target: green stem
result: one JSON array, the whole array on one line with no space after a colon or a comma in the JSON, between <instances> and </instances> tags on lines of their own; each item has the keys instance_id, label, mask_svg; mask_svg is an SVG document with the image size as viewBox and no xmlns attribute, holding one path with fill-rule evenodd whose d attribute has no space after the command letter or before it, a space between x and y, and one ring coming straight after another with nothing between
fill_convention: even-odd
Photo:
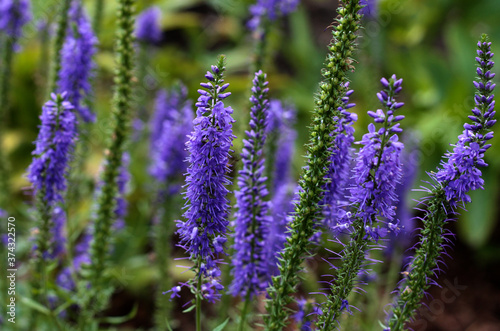
<instances>
[{"instance_id":1,"label":"green stem","mask_svg":"<svg viewBox=\"0 0 500 331\"><path fill-rule=\"evenodd\" d=\"M162 292L172 288L172 276L169 270L170 265L169 261L171 254L171 243L173 231L174 230L171 210L177 205L174 201L175 197L169 195L161 204L161 209L158 222L155 226L155 252L158 270L159 272L159 284L156 296L156 303L155 322L158 330L166 330L168 321L170 318L172 306L169 299L168 295L164 295ZM168 183L165 187L169 187Z\"/></svg>"},{"instance_id":2,"label":"green stem","mask_svg":"<svg viewBox=\"0 0 500 331\"><path fill-rule=\"evenodd\" d=\"M248 312L250 305L250 292L248 292L245 298L244 303L243 309L241 315L240 321L238 329L240 331L244 331L245 328L246 316Z\"/></svg>"},{"instance_id":3,"label":"green stem","mask_svg":"<svg viewBox=\"0 0 500 331\"><path fill-rule=\"evenodd\" d=\"M111 291L107 273L108 267L108 257L112 240L111 227L116 216L114 212L116 199L118 193L117 180L124 150L129 134L129 120L131 107L134 54L133 45L133 31L134 27L133 6L136 0L119 0L118 17L118 26L116 34L117 43L116 50L117 66L115 74L115 86L113 114L114 124L112 138L106 156L102 179L103 184L98 201L94 227L93 239L90 250L90 260L88 280L90 284L90 291L84 285L81 292L83 307L81 325L89 324L93 319L94 314L104 309L108 302Z\"/></svg>"},{"instance_id":4,"label":"green stem","mask_svg":"<svg viewBox=\"0 0 500 331\"><path fill-rule=\"evenodd\" d=\"M201 280L201 272L200 270L201 266L201 262L198 262L198 271L199 277L198 275L197 290L195 295L196 301L196 331L201 331L201 300L202 302L201 285L202 281Z\"/></svg>"},{"instance_id":5,"label":"green stem","mask_svg":"<svg viewBox=\"0 0 500 331\"><path fill-rule=\"evenodd\" d=\"M46 95L46 99L50 99L50 93L54 93L57 92L57 83L59 79L59 72L61 68L61 50L63 46L66 35L68 22L68 14L71 2L71 0L63 0L58 17L57 29L53 47L51 68L50 72L48 88Z\"/></svg>"},{"instance_id":6,"label":"green stem","mask_svg":"<svg viewBox=\"0 0 500 331\"><path fill-rule=\"evenodd\" d=\"M307 164L299 182L302 189L299 201L295 208L296 212L290 226L290 234L280 255L279 276L273 278L271 286L267 290L269 297L266 307L268 315L263 317L268 331L280 331L286 328L289 311L286 307L293 299L292 295L298 285L302 262L309 249L311 236L315 233L315 224L321 216L321 208L319 204L323 194L322 188L326 182L325 176L330 162L331 149L334 139L335 118L339 116L338 108L342 106L342 97L345 93L345 87L347 71L353 71L353 61L350 57L355 49L356 32L360 27L359 0L346 1L345 7L337 9L339 14L338 25L333 32L333 39L329 47L329 53L322 72L324 79L320 84L320 90L317 95L316 104L312 118L310 141L307 147Z\"/></svg>"},{"instance_id":7,"label":"green stem","mask_svg":"<svg viewBox=\"0 0 500 331\"><path fill-rule=\"evenodd\" d=\"M257 72L259 70L263 69L265 62L266 57L267 39L269 33L270 27L270 23L268 19L262 17L262 27L258 27L262 30L256 32L257 34L257 38L255 48L254 62L253 64L254 68L253 72Z\"/></svg>"},{"instance_id":8,"label":"green stem","mask_svg":"<svg viewBox=\"0 0 500 331\"><path fill-rule=\"evenodd\" d=\"M101 28L104 8L104 0L95 0L94 14L92 24L93 30L96 36L98 36Z\"/></svg>"},{"instance_id":9,"label":"green stem","mask_svg":"<svg viewBox=\"0 0 500 331\"><path fill-rule=\"evenodd\" d=\"M9 82L11 75L13 55L14 53L14 46L16 42L15 38L12 38L8 36L4 36L4 41L2 49L2 63L0 67L0 161L0 208L6 208L8 198L10 194L9 176L8 171L9 167L8 162L4 154L3 141L5 134L5 124L7 117L8 104Z\"/></svg>"}]
</instances>

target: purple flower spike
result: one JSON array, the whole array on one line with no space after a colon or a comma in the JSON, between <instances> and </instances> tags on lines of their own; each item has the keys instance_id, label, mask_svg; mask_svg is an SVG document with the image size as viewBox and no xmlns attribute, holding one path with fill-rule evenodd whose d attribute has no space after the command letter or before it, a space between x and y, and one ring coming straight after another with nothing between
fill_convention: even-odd
<instances>
[{"instance_id":1,"label":"purple flower spike","mask_svg":"<svg viewBox=\"0 0 500 331\"><path fill-rule=\"evenodd\" d=\"M85 105L92 92L91 81L95 64L92 58L96 52L97 39L93 32L88 18L84 11L83 7L79 1L73 1L72 5L69 12L70 22L67 32L66 40L61 51L61 68L59 74L58 88L60 92L66 92L69 99L81 117L86 122L95 122L95 114Z\"/></svg>"},{"instance_id":2,"label":"purple flower spike","mask_svg":"<svg viewBox=\"0 0 500 331\"><path fill-rule=\"evenodd\" d=\"M175 178L184 174L186 170L187 165L185 161L188 155L185 147L185 143L188 135L191 131L193 126L193 117L192 104L187 99L187 90L183 85L177 89L173 89L168 92L164 90L159 92L156 101L155 113L150 124L151 130L151 137L150 154L152 163L149 169L150 174L160 183L170 182Z\"/></svg>"},{"instance_id":3,"label":"purple flower spike","mask_svg":"<svg viewBox=\"0 0 500 331\"><path fill-rule=\"evenodd\" d=\"M335 138L335 143L332 149L329 168L327 175L328 181L324 188L325 192L322 202L324 219L323 220L323 226L327 229L332 227L337 216L339 207L347 204L344 198L346 189L348 182L352 156L353 152L352 144L354 141L354 131L353 125L357 118L345 109L341 108L341 115L336 122L336 126L334 130ZM345 88L347 90L346 95L343 99L344 108L349 104L349 97L354 91L349 89L349 83L346 83ZM385 116L379 109L376 113L370 111L367 113L377 121L379 118L383 120Z\"/></svg>"},{"instance_id":4,"label":"purple flower spike","mask_svg":"<svg viewBox=\"0 0 500 331\"><path fill-rule=\"evenodd\" d=\"M4 32L11 38L15 40L19 39L22 34L22 30L23 26L31 20L30 6L30 2L27 0L0 0L0 31ZM14 48L17 48L17 45L14 45Z\"/></svg>"},{"instance_id":5,"label":"purple flower spike","mask_svg":"<svg viewBox=\"0 0 500 331\"><path fill-rule=\"evenodd\" d=\"M67 99L67 94L63 93L62 95L51 94L52 99L45 103L42 110L40 131L36 143L36 147L33 153L34 157L32 162L28 169L28 179L33 185L35 192L43 190L44 194L44 202L52 206L56 202L63 202L62 193L66 188L66 176L71 153L73 150L77 134L76 131L76 119L73 113L73 107Z\"/></svg>"},{"instance_id":6,"label":"purple flower spike","mask_svg":"<svg viewBox=\"0 0 500 331\"><path fill-rule=\"evenodd\" d=\"M403 82L393 75L389 80L380 80L385 90L377 94L384 96L381 100L386 112L381 109L377 110L375 122L379 118L383 118L382 126L378 131L373 123L368 126L369 132L365 134L359 143L363 145L358 154L355 166L353 170L355 183L351 190L350 203L356 207L356 213L343 212L333 229L342 230L348 228L355 217L363 221L365 235L375 241L386 235L388 231L397 232L398 228L393 226L381 227L374 222L387 220L389 224L395 222L395 204L398 200L396 192L396 186L402 177L402 167L400 156L404 146L398 139L396 132L400 132L399 123L395 123L394 113L398 108L398 104L395 100L396 92ZM385 87L387 81L389 86Z\"/></svg>"},{"instance_id":7,"label":"purple flower spike","mask_svg":"<svg viewBox=\"0 0 500 331\"><path fill-rule=\"evenodd\" d=\"M257 0L254 5L250 6L249 10L252 17L247 24L248 28L253 31L257 30L261 26L263 18L272 21L276 20L279 16L288 14L296 10L299 0Z\"/></svg>"},{"instance_id":8,"label":"purple flower spike","mask_svg":"<svg viewBox=\"0 0 500 331\"><path fill-rule=\"evenodd\" d=\"M159 43L162 37L162 32L160 24L161 15L161 11L158 7L154 6L145 10L137 16L135 34L137 39L143 42L154 44Z\"/></svg>"},{"instance_id":9,"label":"purple flower spike","mask_svg":"<svg viewBox=\"0 0 500 331\"><path fill-rule=\"evenodd\" d=\"M484 153L490 146L485 142L493 137L493 132L489 131L496 121L493 117L496 113L493 110L495 105L494 96L492 92L495 84L491 83L492 76L490 71L495 63L491 60L493 55L490 49L490 43L484 42L480 42L478 51L479 57L477 60L479 66L477 72L479 82L473 82L477 90L474 100L476 105L472 110L473 116L468 116L475 124L464 123L464 131L458 138L458 143L454 145L453 152L446 154L447 161L440 164L442 168L435 175L436 180L443 185L447 199L452 207L456 208L458 203L467 203L471 201L466 192L483 187L484 181L481 177L482 173L479 168L488 165L483 161Z\"/></svg>"},{"instance_id":10,"label":"purple flower spike","mask_svg":"<svg viewBox=\"0 0 500 331\"><path fill-rule=\"evenodd\" d=\"M226 187L231 183L227 175L232 142L235 137L232 133L233 111L230 107L225 107L218 95L219 86L223 83L224 57L221 56L217 66L218 72L213 72L214 79L211 83L208 96L202 94L198 100L197 116L194 121L194 129L186 145L190 155L188 159L190 165L187 170L186 187L185 197L187 210L184 215L186 221L177 221L177 232L180 236L180 244L190 255L190 259L195 263L193 270L197 276L188 285L196 292L198 282L201 282L202 293L197 293L210 301L214 301L220 298L219 292L222 287L219 282L220 271L216 263L218 254L222 252L227 230L229 202L226 197L229 191Z\"/></svg>"},{"instance_id":11,"label":"purple flower spike","mask_svg":"<svg viewBox=\"0 0 500 331\"><path fill-rule=\"evenodd\" d=\"M250 130L246 131L247 139L244 138L242 156L243 168L239 173L238 183L239 191L235 192L237 212L235 222L235 240L234 247L235 255L232 260L233 266L232 272L234 277L231 287L231 291L234 296L240 295L244 300L248 300L266 288L270 279L266 242L271 219L267 214L269 207L269 202L264 200L268 194L264 172L263 148L267 137L265 132L267 123L269 103L267 96L268 91L266 77L263 71L258 71L253 81L252 95L250 99L253 105L251 109Z\"/></svg>"}]
</instances>

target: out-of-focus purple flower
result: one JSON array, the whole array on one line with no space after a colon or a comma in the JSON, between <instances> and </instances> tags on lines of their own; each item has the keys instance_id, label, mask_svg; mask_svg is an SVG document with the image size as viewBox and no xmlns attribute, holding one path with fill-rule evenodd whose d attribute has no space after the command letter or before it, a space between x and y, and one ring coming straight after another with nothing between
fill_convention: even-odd
<instances>
[{"instance_id":1,"label":"out-of-focus purple flower","mask_svg":"<svg viewBox=\"0 0 500 331\"><path fill-rule=\"evenodd\" d=\"M312 331L312 321L308 317L315 315L312 311L315 307L314 302L310 302L303 298L300 298L296 300L298 307L297 312L292 316L296 322L299 327L300 325L300 331Z\"/></svg>"},{"instance_id":2,"label":"out-of-focus purple flower","mask_svg":"<svg viewBox=\"0 0 500 331\"><path fill-rule=\"evenodd\" d=\"M360 0L360 4L364 6L360 11L360 13L365 16L363 17L366 18L371 19L376 18L378 11L379 0Z\"/></svg>"},{"instance_id":3,"label":"out-of-focus purple flower","mask_svg":"<svg viewBox=\"0 0 500 331\"><path fill-rule=\"evenodd\" d=\"M95 114L87 107L85 99L90 97L92 92L92 88L90 83L95 65L92 59L96 51L97 39L92 30L91 25L80 1L73 1L69 13L69 25L67 31L66 38L61 51L61 68L59 74L58 88L60 92L66 92L69 99L81 117L86 122L91 122L95 121Z\"/></svg>"},{"instance_id":4,"label":"out-of-focus purple flower","mask_svg":"<svg viewBox=\"0 0 500 331\"><path fill-rule=\"evenodd\" d=\"M7 36L16 40L20 38L22 34L22 30L23 26L31 20L30 6L30 2L27 0L0 0L0 31L1 31L7 34ZM17 48L17 44L14 44L14 48Z\"/></svg>"},{"instance_id":5,"label":"out-of-focus purple flower","mask_svg":"<svg viewBox=\"0 0 500 331\"><path fill-rule=\"evenodd\" d=\"M333 223L337 216L338 209L343 205L347 205L345 199L346 187L348 183L353 150L352 145L354 141L354 129L352 125L357 119L357 115L346 111L356 105L353 103L349 103L349 98L354 91L349 89L349 82L345 87L347 91L343 99L343 107L339 107L340 115L336 122L336 125L333 134L335 134L335 142L332 151L329 169L327 175L328 181L324 188L324 197L322 201L324 218L323 222L324 227L328 229L333 226Z\"/></svg>"},{"instance_id":6,"label":"out-of-focus purple flower","mask_svg":"<svg viewBox=\"0 0 500 331\"><path fill-rule=\"evenodd\" d=\"M266 129L270 142L269 146L273 146L268 152L273 154L272 189L272 195L270 207L270 214L274 220L269 225L269 232L267 240L268 257L270 272L274 275L277 271L277 260L279 253L283 248L287 235L287 226L290 220L290 213L293 212L294 205L293 201L297 198L296 193L298 186L293 180L291 174L292 162L295 149L295 144L297 133L293 126L296 120L296 109L289 105L284 104L278 100L270 100L268 125Z\"/></svg>"},{"instance_id":7,"label":"out-of-focus purple flower","mask_svg":"<svg viewBox=\"0 0 500 331\"><path fill-rule=\"evenodd\" d=\"M394 220L397 197L395 188L402 175L402 169L400 155L404 147L403 143L398 141L398 133L402 131L398 122L404 119L404 115L395 115L395 111L403 106L403 103L396 102L395 97L401 90L402 80L393 75L390 80L382 78L381 82L384 88L377 96L388 112L379 109L375 112L368 110L368 115L373 118L375 123L382 123L380 130L372 123L368 126L369 132L365 134L360 142L363 146L358 153L355 166L353 170L355 181L354 185L351 189L350 202L356 209L355 214L341 209L334 229L339 231L348 230L354 217L363 221L365 234L369 238L375 240L386 235L388 231L399 232L398 221ZM387 226L381 227L375 224L376 220L382 222L387 219Z\"/></svg>"},{"instance_id":8,"label":"out-of-focus purple flower","mask_svg":"<svg viewBox=\"0 0 500 331\"><path fill-rule=\"evenodd\" d=\"M266 288L270 279L266 242L269 226L272 218L268 216L269 202L265 200L268 194L264 172L264 165L263 150L266 138L265 129L267 122L269 102L267 97L268 91L266 75L260 71L255 74L253 82L252 93L250 100L253 104L251 108L250 130L246 131L247 139L243 140L243 149L241 155L243 166L239 173L238 182L239 190L235 192L237 211L235 217L235 237L234 248L235 254L232 260L233 267L232 271L233 279L230 289L234 296L240 295L244 300L248 300Z\"/></svg>"},{"instance_id":9,"label":"out-of-focus purple flower","mask_svg":"<svg viewBox=\"0 0 500 331\"><path fill-rule=\"evenodd\" d=\"M87 230L82 236L80 240L74 248L73 257L73 267L66 267L61 270L56 279L56 283L62 288L68 291L74 290L76 286L75 283L73 271L76 273L80 272L83 264L90 264L90 256L89 252L90 244L92 237L91 233Z\"/></svg>"},{"instance_id":10,"label":"out-of-focus purple flower","mask_svg":"<svg viewBox=\"0 0 500 331\"><path fill-rule=\"evenodd\" d=\"M150 174L159 182L163 184L185 173L187 165L185 161L188 155L185 146L187 139L187 135L190 133L193 126L193 112L191 107L191 103L187 100L187 89L182 85L178 90L172 90L168 92L164 90L159 91L156 100L155 112L150 123L151 132L150 141L150 146L151 165L149 169Z\"/></svg>"},{"instance_id":11,"label":"out-of-focus purple flower","mask_svg":"<svg viewBox=\"0 0 500 331\"><path fill-rule=\"evenodd\" d=\"M419 152L418 148L419 140L414 134L408 134L403 137L403 140L405 144L405 150L401 153L402 173L403 173L401 182L396 185L396 194L398 197L398 202L396 206L396 210L395 219L397 219L401 222L399 226L401 230L399 234L391 233L391 239L393 242L387 248L391 248L395 241L399 242L404 247L409 247L410 245L411 234L415 226L411 208L408 205L408 195L414 185L415 180L418 172Z\"/></svg>"},{"instance_id":12,"label":"out-of-focus purple flower","mask_svg":"<svg viewBox=\"0 0 500 331\"><path fill-rule=\"evenodd\" d=\"M299 0L257 0L255 4L250 6L249 10L251 17L247 24L248 28L253 31L257 30L262 23L263 18L272 21L276 20L279 16L288 14L296 10Z\"/></svg>"},{"instance_id":13,"label":"out-of-focus purple flower","mask_svg":"<svg viewBox=\"0 0 500 331\"><path fill-rule=\"evenodd\" d=\"M188 160L190 165L187 170L186 187L185 197L187 210L184 215L186 221L177 221L178 228L177 232L180 236L180 244L190 255L190 259L196 263L193 269L197 275L193 282L202 282L202 296L212 302L220 298L219 291L224 287L219 283L220 271L216 263L217 256L224 252L228 222L229 201L226 197L229 191L226 186L231 183L227 175L232 142L235 137L232 132L232 124L235 120L230 116L233 112L232 108L224 106L222 100L231 95L225 91L229 84L223 84L224 58L221 57L217 66L212 66L211 70L205 76L209 82L199 84L209 91L199 90L200 96L197 103L197 116L194 121L194 129L186 145L190 154ZM195 291L197 286L191 283Z\"/></svg>"},{"instance_id":14,"label":"out-of-focus purple flower","mask_svg":"<svg viewBox=\"0 0 500 331\"><path fill-rule=\"evenodd\" d=\"M53 93L50 100L42 107L41 124L39 134L36 143L36 148L32 154L35 155L31 164L28 169L28 179L33 185L35 192L43 191L44 195L44 203L52 205L56 202L63 200L62 193L66 188L66 177L70 155L73 150L77 134L76 131L76 118L73 112L74 108L67 99L67 93L57 95Z\"/></svg>"},{"instance_id":15,"label":"out-of-focus purple flower","mask_svg":"<svg viewBox=\"0 0 500 331\"><path fill-rule=\"evenodd\" d=\"M56 206L52 213L52 219L53 225L52 230L53 238L52 236L53 243L52 248L53 246L52 257L55 258L61 255L65 252L66 236L65 232L66 218L66 213L61 206Z\"/></svg>"},{"instance_id":16,"label":"out-of-focus purple flower","mask_svg":"<svg viewBox=\"0 0 500 331\"><path fill-rule=\"evenodd\" d=\"M137 39L143 42L150 43L154 44L160 42L162 37L162 33L160 23L161 16L162 14L160 8L154 6L145 10L138 15L136 21L136 25L135 34Z\"/></svg>"},{"instance_id":17,"label":"out-of-focus purple flower","mask_svg":"<svg viewBox=\"0 0 500 331\"><path fill-rule=\"evenodd\" d=\"M482 173L479 168L488 166L483 160L485 151L492 146L486 142L494 137L490 129L497 122L494 118L496 111L494 110L495 104L493 91L496 85L491 82L495 75L491 70L494 64L492 60L491 42L478 42L478 47L476 61L478 64L477 73L479 82L473 82L477 90L475 97L475 106L472 110L472 115L468 115L473 124L465 123L463 132L458 138L458 143L454 145L453 152L446 154L447 160L441 164L442 169L437 172L435 176L438 182L444 186L446 197L452 207L455 208L460 203L467 203L471 201L468 192L479 188L483 188L484 181L481 177Z\"/></svg>"}]
</instances>

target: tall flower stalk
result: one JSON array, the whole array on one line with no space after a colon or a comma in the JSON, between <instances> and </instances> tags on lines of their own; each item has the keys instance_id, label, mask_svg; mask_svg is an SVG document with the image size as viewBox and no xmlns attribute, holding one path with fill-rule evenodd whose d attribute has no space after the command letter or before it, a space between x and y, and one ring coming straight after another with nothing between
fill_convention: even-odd
<instances>
[{"instance_id":1,"label":"tall flower stalk","mask_svg":"<svg viewBox=\"0 0 500 331\"><path fill-rule=\"evenodd\" d=\"M47 86L47 94L53 93L53 92L58 90L57 85L59 78L61 67L61 52L65 39L67 31L68 25L68 14L72 0L63 0L60 4L56 33L55 38L53 43L52 56L52 61L50 65L49 80Z\"/></svg>"},{"instance_id":2,"label":"tall flower stalk","mask_svg":"<svg viewBox=\"0 0 500 331\"><path fill-rule=\"evenodd\" d=\"M211 302L219 300L223 287L219 280L221 272L217 264L219 254L223 254L228 222L229 201L226 197L229 192L227 188L230 182L227 174L232 142L235 137L232 133L232 108L224 106L223 100L231 94L225 91L230 84L224 84L223 75L225 70L224 61L224 56L220 56L216 66L212 66L210 71L206 73L207 83L200 83L205 90L199 90L200 96L196 104L197 108L196 117L194 121L194 129L186 145L190 154L188 160L190 164L187 171L185 197L187 210L184 215L186 221L179 221L177 232L180 236L180 245L190 254L189 258L194 264L191 269L196 277L184 285L188 286L195 295L196 309L196 330L201 331L201 301L205 299ZM180 290L179 286L172 290L172 296L176 295Z\"/></svg>"},{"instance_id":3,"label":"tall flower stalk","mask_svg":"<svg viewBox=\"0 0 500 331\"><path fill-rule=\"evenodd\" d=\"M36 143L35 156L28 170L28 178L34 188L38 218L38 231L36 239L36 246L34 259L35 271L34 293L36 298L45 303L47 287L47 260L51 258L56 248L53 238L53 214L56 204L63 201L63 194L67 185L66 177L68 169L70 154L73 150L76 137L76 118L73 112L73 107L64 94L60 95L52 94L51 99L44 106L42 110L40 132Z\"/></svg>"},{"instance_id":4,"label":"tall flower stalk","mask_svg":"<svg viewBox=\"0 0 500 331\"><path fill-rule=\"evenodd\" d=\"M235 217L235 238L233 247L235 254L232 259L233 269L232 268L233 280L230 289L233 295L240 295L244 301L244 307L241 314L239 330L243 330L245 325L246 317L252 298L267 287L269 280L268 258L266 250L266 242L270 220L268 213L269 202L265 200L268 194L264 172L264 166L263 149L266 138L265 130L267 122L269 103L266 76L262 71L258 71L255 75L252 88L250 122L250 130L246 132L247 139L243 141L242 161L244 167L240 170L238 180L239 190L235 192L237 211Z\"/></svg>"},{"instance_id":5,"label":"tall flower stalk","mask_svg":"<svg viewBox=\"0 0 500 331\"><path fill-rule=\"evenodd\" d=\"M83 121L88 122L95 122L95 116L88 106L88 100L91 95L91 80L93 77L94 64L93 57L96 52L97 39L92 31L90 23L82 5L80 1L73 1L68 14L69 18L69 22L64 43L60 52L61 59L60 70L58 77L58 89L59 91L68 93L68 97Z\"/></svg>"},{"instance_id":6,"label":"tall flower stalk","mask_svg":"<svg viewBox=\"0 0 500 331\"><path fill-rule=\"evenodd\" d=\"M173 285L171 272L169 272L172 247L172 236L175 228L173 220L179 216L180 211L175 207L179 205L179 193L181 180L186 171L187 165L185 161L188 156L185 146L188 135L192 130L193 124L193 118L192 103L187 100L187 91L184 85L168 91L163 90L159 91L156 100L155 112L150 123L150 152L151 164L148 171L156 183L157 193L153 228L154 230L154 245L156 260L159 272L159 290L169 289ZM168 297L157 290L156 297L155 324L161 329L167 329L171 315L172 305Z\"/></svg>"},{"instance_id":7,"label":"tall flower stalk","mask_svg":"<svg viewBox=\"0 0 500 331\"><path fill-rule=\"evenodd\" d=\"M419 219L423 222L423 227L417 248L401 282L393 308L388 317L388 330L394 331L403 330L407 322L411 320L420 306L426 291L434 282L432 278L440 270L438 263L445 252L446 243L451 240L446 237L451 233L444 226L455 217L457 208L471 201L467 193L478 188L483 188L484 182L480 168L488 166L483 160L485 151L492 146L487 142L494 137L491 128L497 121L493 118L495 114L495 104L493 90L496 84L492 83L495 74L491 72L494 64L492 60L491 44L485 34L477 45L477 81L473 81L476 88L475 101L476 105L468 117L472 122L464 124L464 131L458 138L458 142L454 145L453 152L449 152L437 172L429 174L434 183L431 188L423 188L430 194L420 201L420 208L425 207L425 215Z\"/></svg>"},{"instance_id":8,"label":"tall flower stalk","mask_svg":"<svg viewBox=\"0 0 500 331\"><path fill-rule=\"evenodd\" d=\"M90 250L90 262L87 279L88 285L82 286L81 291L83 310L80 319L80 326L83 330L91 324L94 315L106 306L110 293L110 288L104 288L105 282L108 277L106 271L108 267L108 258L112 236L111 232L113 223L116 219L116 199L119 193L119 177L125 145L129 134L129 120L131 108L134 54L133 49L133 30L134 26L133 11L134 0L119 0L116 55L117 59L117 66L115 74L115 86L113 112L114 126L110 144L106 154L105 165L102 177L103 186L98 199L94 225L93 238Z\"/></svg>"},{"instance_id":9,"label":"tall flower stalk","mask_svg":"<svg viewBox=\"0 0 500 331\"><path fill-rule=\"evenodd\" d=\"M375 112L369 111L369 115L374 118L374 122L383 124L378 130L372 122L368 127L369 132L365 134L360 142L363 146L358 153L355 166L353 170L355 181L349 200L354 209L352 213L341 209L333 229L342 232L350 233L350 241L342 253L342 264L337 272L336 279L330 284L331 294L327 295L327 300L321 307L322 312L318 317L318 330L331 330L335 328L343 311L350 311L348 297L354 287L356 278L365 263L365 253L371 243L376 243L380 237L385 237L388 231L397 232L397 222L394 218L397 199L395 188L402 175L402 168L400 156L404 146L398 139L398 135L402 130L399 126L399 121L404 119L404 115L395 115L396 111L404 105L396 101L395 97L401 90L402 79L398 80L394 74L389 80L382 78L381 83L385 88L377 95L386 111L379 109Z\"/></svg>"},{"instance_id":10,"label":"tall flower stalk","mask_svg":"<svg viewBox=\"0 0 500 331\"><path fill-rule=\"evenodd\" d=\"M290 235L281 254L279 267L280 275L273 278L272 284L268 289L269 299L266 306L267 314L264 318L267 330L281 330L285 328L289 313L285 306L292 301L292 296L299 282L299 276L302 262L307 254L311 237L314 233L316 220L321 217L321 209L319 203L323 195L322 187L326 184L325 177L330 160L331 148L336 134L331 135L335 128L334 118L339 115L338 108L342 106L342 99L346 94L347 71L353 69L351 56L355 48L356 32L360 27L359 22L360 18L359 11L361 7L358 0L344 2L344 6L338 9L339 16L337 20L338 24L333 30L333 39L329 47L329 52L322 72L324 79L320 86L312 119L310 142L307 146L307 164L299 182L301 187L300 198L295 209L296 213L290 225Z\"/></svg>"}]
</instances>

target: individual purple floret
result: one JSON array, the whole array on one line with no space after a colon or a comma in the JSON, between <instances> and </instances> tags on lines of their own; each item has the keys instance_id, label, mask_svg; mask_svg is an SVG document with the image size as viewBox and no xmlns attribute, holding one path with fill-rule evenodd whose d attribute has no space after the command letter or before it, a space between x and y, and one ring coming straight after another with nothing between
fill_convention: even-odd
<instances>
[{"instance_id":1,"label":"individual purple floret","mask_svg":"<svg viewBox=\"0 0 500 331\"><path fill-rule=\"evenodd\" d=\"M329 168L328 172L326 176L329 179L324 188L324 197L322 201L324 218L323 223L324 227L328 229L332 227L337 216L338 210L340 207L347 204L344 197L349 178L351 162L353 151L352 145L354 141L354 129L353 124L357 119L357 115L346 111L356 105L353 103L349 103L349 98L354 91L349 89L349 82L345 87L347 91L342 99L343 103L343 107L339 107L340 115L336 122L336 126L334 130L335 138L335 142L332 151Z\"/></svg>"},{"instance_id":2,"label":"individual purple floret","mask_svg":"<svg viewBox=\"0 0 500 331\"><path fill-rule=\"evenodd\" d=\"M472 115L467 116L473 123L468 123L464 124L464 131L458 138L458 143L454 145L453 152L446 154L447 160L441 164L442 168L434 175L439 183L443 184L447 200L454 209L459 204L464 204L472 201L466 193L483 187L484 181L481 177L482 173L479 168L488 166L483 160L485 151L492 146L486 142L493 138L493 132L490 132L491 127L496 123L494 116L496 112L494 109L495 105L493 91L496 85L490 81L496 76L490 71L493 67L494 63L491 59L493 55L490 48L491 42L478 42L478 47L476 60L478 64L477 72L478 78L478 82L474 81L473 83L477 90L474 100L476 105L472 110Z\"/></svg>"},{"instance_id":3,"label":"individual purple floret","mask_svg":"<svg viewBox=\"0 0 500 331\"><path fill-rule=\"evenodd\" d=\"M145 10L138 15L136 21L135 35L138 40L142 42L150 43L155 44L161 41L162 33L160 23L161 16L162 14L160 8L154 6Z\"/></svg>"},{"instance_id":4,"label":"individual purple floret","mask_svg":"<svg viewBox=\"0 0 500 331\"><path fill-rule=\"evenodd\" d=\"M95 63L92 59L96 51L97 39L92 30L91 25L80 1L73 1L69 13L69 25L67 31L66 38L61 51L61 68L59 74L58 88L60 92L67 92L69 99L81 117L86 122L91 122L95 121L95 114L86 106L86 101L92 93L92 89L90 81L93 76L93 71L95 67Z\"/></svg>"},{"instance_id":5,"label":"individual purple floret","mask_svg":"<svg viewBox=\"0 0 500 331\"><path fill-rule=\"evenodd\" d=\"M155 112L150 123L151 133L150 139L151 145L150 149L151 163L149 170L150 174L160 183L165 183L185 173L187 165L185 161L188 155L184 145L187 140L187 135L191 132L193 125L193 113L191 103L187 99L187 91L185 87L181 86L178 90L173 90L169 92L162 90L157 94Z\"/></svg>"},{"instance_id":6,"label":"individual purple floret","mask_svg":"<svg viewBox=\"0 0 500 331\"><path fill-rule=\"evenodd\" d=\"M66 188L66 177L70 155L73 150L77 134L76 131L76 118L73 112L74 108L67 99L67 94L65 93L58 95L51 93L51 99L42 107L41 124L39 134L36 143L36 148L32 154L35 155L31 164L28 169L28 179L33 185L35 192L43 191L44 195L43 199L44 203L52 205L56 202L63 200L62 193Z\"/></svg>"},{"instance_id":7,"label":"individual purple floret","mask_svg":"<svg viewBox=\"0 0 500 331\"><path fill-rule=\"evenodd\" d=\"M382 78L381 82L384 88L377 96L388 112L386 113L380 108L376 112L368 111L368 115L374 118L374 122L383 124L381 128L377 130L375 124L371 123L368 127L369 132L365 134L360 142L363 146L358 153L355 166L353 170L355 182L351 190L350 203L356 207L355 215L340 209L340 216L334 228L339 231L349 228L354 217L358 218L363 221L365 233L368 237L375 240L386 235L388 230L394 232L399 231L397 222L394 218L397 199L395 188L402 175L402 168L400 156L404 146L398 139L398 133L402 132L398 122L404 119L404 115L395 115L395 111L403 106L403 103L396 102L395 97L401 90L402 80L393 75L390 80ZM382 218L387 220L389 226L382 228L374 224L377 220L382 222Z\"/></svg>"},{"instance_id":8,"label":"individual purple floret","mask_svg":"<svg viewBox=\"0 0 500 331\"><path fill-rule=\"evenodd\" d=\"M231 94L224 91L230 84L223 85L224 57L221 57L217 66L212 66L211 71L204 75L210 82L199 84L209 91L199 90L200 96L197 103L197 116L194 121L194 129L186 145L190 154L188 160L190 165L187 170L186 187L185 197L187 210L184 215L186 221L177 221L178 228L177 232L180 236L180 244L189 254L191 260L196 264L192 267L197 276L190 284L195 292L200 284L202 293L196 292L212 302L220 298L219 291L224 287L219 283L220 271L216 263L218 255L224 252L228 222L229 201L226 197L229 192L226 186L231 184L227 174L229 167L229 163L232 141L236 137L232 134L233 112L232 107L225 107L222 101Z\"/></svg>"},{"instance_id":9,"label":"individual purple floret","mask_svg":"<svg viewBox=\"0 0 500 331\"><path fill-rule=\"evenodd\" d=\"M253 31L257 30L261 24L263 18L273 21L277 19L280 15L286 15L296 10L299 0L257 0L254 5L250 6L249 11L251 15L251 19L247 23L248 28Z\"/></svg>"},{"instance_id":10,"label":"individual purple floret","mask_svg":"<svg viewBox=\"0 0 500 331\"><path fill-rule=\"evenodd\" d=\"M19 39L22 34L22 30L23 26L31 20L30 6L30 2L27 0L0 0L0 31L2 31L15 40ZM15 44L14 47L18 47Z\"/></svg>"},{"instance_id":11,"label":"individual purple floret","mask_svg":"<svg viewBox=\"0 0 500 331\"><path fill-rule=\"evenodd\" d=\"M238 182L239 190L235 192L237 211L235 217L235 239L233 248L236 254L232 257L233 270L232 268L233 280L229 290L235 296L239 295L245 300L249 300L267 287L270 278L266 243L266 239L271 221L271 217L267 215L269 207L269 202L265 200L268 194L264 172L264 165L263 150L266 138L265 130L267 123L269 101L267 97L268 91L266 75L260 71L255 74L253 82L252 93L250 100L252 104L250 116L250 130L246 131L247 139L243 140L243 149L241 155L243 166L239 173Z\"/></svg>"}]
</instances>

